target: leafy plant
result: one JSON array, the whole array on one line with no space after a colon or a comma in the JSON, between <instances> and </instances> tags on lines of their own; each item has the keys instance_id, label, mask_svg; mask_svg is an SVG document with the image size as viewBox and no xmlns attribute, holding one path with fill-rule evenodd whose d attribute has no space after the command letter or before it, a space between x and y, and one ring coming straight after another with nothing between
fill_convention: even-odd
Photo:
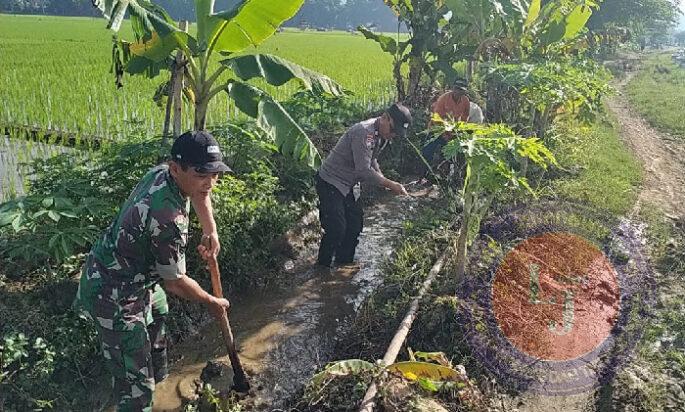
<instances>
[{"instance_id":1,"label":"leafy plant","mask_svg":"<svg viewBox=\"0 0 685 412\"><path fill-rule=\"evenodd\" d=\"M18 262L24 271L38 265L59 263L73 255L86 252L96 237L110 222L118 207L128 196L130 191L146 171L156 163L157 153L149 150L152 140L138 136L130 136L130 143L114 143L90 154L84 158L78 158L69 152L45 160L37 159L30 166L34 176L28 195L0 205L0 256L8 262Z\"/></svg>"},{"instance_id":2,"label":"leafy plant","mask_svg":"<svg viewBox=\"0 0 685 412\"><path fill-rule=\"evenodd\" d=\"M333 380L349 376L356 376L364 380L368 380L367 376L372 376L378 381L381 388L391 377L400 378L415 385L425 391L433 393L440 392L450 389L456 389L460 391L460 398L474 403L481 398L478 390L470 381L461 367L455 368L446 358L443 352L428 353L424 352L413 352L409 350L410 360L397 362L390 365L376 364L358 359L349 359L331 363L322 371L316 374L311 380L307 390L310 398L317 399L326 388ZM426 360L417 362L416 356Z\"/></svg>"},{"instance_id":3,"label":"leafy plant","mask_svg":"<svg viewBox=\"0 0 685 412\"><path fill-rule=\"evenodd\" d=\"M553 61L545 61L526 63L496 64L484 67L483 82L487 85L488 105L488 118L495 122L507 122L521 133L537 135L543 139L556 118L564 116L568 118L577 118L586 123L591 122L602 107L602 98L613 91L608 83L610 76L607 70L590 60L580 59L566 59L560 58Z\"/></svg>"},{"instance_id":4,"label":"leafy plant","mask_svg":"<svg viewBox=\"0 0 685 412\"><path fill-rule=\"evenodd\" d=\"M194 0L198 33L194 37L181 30L163 8L146 0L94 0L93 3L109 21L108 28L118 32L125 14L129 12L136 42L115 41L113 56L114 72L120 77L124 72L154 77L163 69L169 68L168 62L176 51L183 59L180 75L186 83L186 94L194 106L194 129L205 130L208 104L219 93L226 92L242 112L256 119L257 123L272 139L284 155L315 168L321 162L318 152L305 133L280 104L264 91L246 81L259 78L274 86L279 86L295 79L303 89L340 96L344 91L338 84L327 77L276 56L266 54L236 55L251 46L256 46L273 35L277 28L299 10L304 0L243 0L230 10L215 13L213 0ZM211 72L210 61L217 55L223 56L218 68ZM234 75L227 79L222 76L229 71Z\"/></svg>"},{"instance_id":5,"label":"leafy plant","mask_svg":"<svg viewBox=\"0 0 685 412\"><path fill-rule=\"evenodd\" d=\"M525 166L528 161L544 169L551 165L557 164L553 155L538 138L527 138L519 136L510 128L501 124L486 125L448 121L435 114L434 119L436 135L454 134L455 138L446 145L443 151L446 158L464 162L465 172L463 180L460 184L463 207L461 214L461 226L456 246L457 260L457 279L463 279L468 245L479 231L480 223L495 197L503 191L525 189L530 195L535 195L525 176Z\"/></svg>"},{"instance_id":6,"label":"leafy plant","mask_svg":"<svg viewBox=\"0 0 685 412\"><path fill-rule=\"evenodd\" d=\"M11 333L3 336L0 342L0 408L4 407L4 400L6 396L16 392L17 388L28 382L40 381L53 372L54 368L55 351L49 347L43 338L38 337L32 342L22 333ZM32 399L24 394L22 401L29 407L51 407L51 401Z\"/></svg>"},{"instance_id":7,"label":"leafy plant","mask_svg":"<svg viewBox=\"0 0 685 412\"><path fill-rule=\"evenodd\" d=\"M197 411L216 412L241 412L243 409L236 399L234 395L224 398L211 384L204 383L201 388L199 400L195 403L187 404L184 408L185 412Z\"/></svg>"},{"instance_id":8,"label":"leafy plant","mask_svg":"<svg viewBox=\"0 0 685 412\"><path fill-rule=\"evenodd\" d=\"M368 107L351 100L346 96L334 96L317 94L311 91L302 90L296 93L282 104L290 114L295 118L299 119L299 124L308 132L333 131L338 131L346 125L353 123L364 116L368 114Z\"/></svg>"},{"instance_id":9,"label":"leafy plant","mask_svg":"<svg viewBox=\"0 0 685 412\"><path fill-rule=\"evenodd\" d=\"M538 0L445 0L446 5L452 14L448 26L452 37L461 47L472 48L474 52L474 59L486 57L486 52L496 51L495 56L520 60L532 56L543 57L551 54L560 55L559 48L572 48L599 2L592 0L554 0L546 2Z\"/></svg>"},{"instance_id":10,"label":"leafy plant","mask_svg":"<svg viewBox=\"0 0 685 412\"><path fill-rule=\"evenodd\" d=\"M87 244L91 242L98 231L97 227L79 219L79 215L93 206L94 199L84 199L77 207L64 191L51 196L28 196L5 203L0 206L0 229L9 228L13 233L13 240L6 242L4 253L9 259L18 258L28 261L48 258L60 262L71 256L78 250L82 250ZM30 237L31 242L25 241Z\"/></svg>"}]
</instances>

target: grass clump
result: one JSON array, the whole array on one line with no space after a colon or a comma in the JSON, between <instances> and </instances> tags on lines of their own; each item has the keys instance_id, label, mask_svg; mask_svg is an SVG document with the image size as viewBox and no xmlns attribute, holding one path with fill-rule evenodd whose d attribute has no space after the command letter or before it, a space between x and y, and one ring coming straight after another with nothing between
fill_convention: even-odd
<instances>
[{"instance_id":1,"label":"grass clump","mask_svg":"<svg viewBox=\"0 0 685 412\"><path fill-rule=\"evenodd\" d=\"M659 54L647 59L640 71L627 86L627 93L631 102L651 125L663 131L677 135L681 138L685 138L685 118L682 114L682 110L685 105L685 69L678 66L672 62L670 55L666 54Z\"/></svg>"},{"instance_id":2,"label":"grass clump","mask_svg":"<svg viewBox=\"0 0 685 412\"><path fill-rule=\"evenodd\" d=\"M556 176L552 176L543 192L544 197L560 198L618 215L624 215L629 212L635 203L642 178L641 167L629 149L624 146L619 135L615 119L608 116L588 126L576 124L560 125L550 145L561 167Z\"/></svg>"}]
</instances>

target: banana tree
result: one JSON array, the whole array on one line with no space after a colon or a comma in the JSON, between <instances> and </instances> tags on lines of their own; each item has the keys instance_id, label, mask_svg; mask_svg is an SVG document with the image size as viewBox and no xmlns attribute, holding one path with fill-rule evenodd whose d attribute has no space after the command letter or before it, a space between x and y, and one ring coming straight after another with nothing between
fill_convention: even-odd
<instances>
[{"instance_id":1,"label":"banana tree","mask_svg":"<svg viewBox=\"0 0 685 412\"><path fill-rule=\"evenodd\" d=\"M108 21L108 28L118 33L125 15L129 14L135 38L133 42L116 40L113 52L113 67L120 78L123 73L157 76L162 69L169 69L174 54L180 55L183 68L181 73L186 86L185 94L194 106L194 129L205 130L208 105L219 93L227 93L239 110L256 119L257 125L273 138L280 152L313 168L320 164L319 153L304 131L279 103L266 92L247 82L259 78L276 87L295 79L302 88L338 96L345 92L339 85L328 77L276 56L266 54L236 55L258 45L273 35L279 26L299 10L305 0L243 0L230 10L214 12L214 0L194 0L197 28L196 36L183 32L163 8L147 0L91 0ZM227 79L226 72L232 72L233 76ZM218 59L218 66L214 64L213 59Z\"/></svg>"},{"instance_id":2,"label":"banana tree","mask_svg":"<svg viewBox=\"0 0 685 412\"><path fill-rule=\"evenodd\" d=\"M472 47L475 51L474 59L494 50L499 55L520 59L530 55L545 57L553 46L576 39L592 15L592 10L597 8L600 1L590 0L554 0L546 2L539 0L444 0L451 13L449 24L451 37L458 41L457 47Z\"/></svg>"},{"instance_id":3,"label":"banana tree","mask_svg":"<svg viewBox=\"0 0 685 412\"><path fill-rule=\"evenodd\" d=\"M398 100L406 101L409 105L424 106L427 102L421 100L419 87L423 74L429 74L432 79L436 70L430 63L435 60L436 51L444 44L444 34L441 30L445 23L444 15L447 11L442 0L384 0L385 4L396 14L400 22L404 23L409 30L409 39L404 42L396 42L391 38L381 35L371 36L369 32L361 31L366 37L379 43L384 51L397 54L394 72L398 89ZM407 80L405 87L399 68L405 61L409 67Z\"/></svg>"}]
</instances>

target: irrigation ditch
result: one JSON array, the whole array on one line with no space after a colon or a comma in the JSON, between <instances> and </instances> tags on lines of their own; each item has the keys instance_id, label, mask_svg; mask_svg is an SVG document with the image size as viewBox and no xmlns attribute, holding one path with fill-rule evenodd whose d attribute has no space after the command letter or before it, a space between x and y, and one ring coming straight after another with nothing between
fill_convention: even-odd
<instances>
[{"instance_id":1,"label":"irrigation ditch","mask_svg":"<svg viewBox=\"0 0 685 412\"><path fill-rule=\"evenodd\" d=\"M624 100L610 102L627 142L644 162L648 175L634 210L628 217L609 216L585 205L550 201L497 209L483 224L481 234L474 243L466 279L458 284L448 275L441 279L438 274L450 265L447 251L417 278L406 280L416 284L397 306L401 316L385 319L373 350L353 349L367 359L382 359L386 365L405 355L402 349L419 345L422 350L444 350L451 359L460 361L487 394L491 409L506 411L580 411L598 409L614 401L605 394L621 370L633 368L636 349L654 314L655 303L674 297L663 293L663 274L653 273L648 248L647 226L641 220L640 209L650 208L655 199L665 207L667 216L682 225L683 162L678 157L683 147L667 141L638 119ZM358 254L360 269L346 268L324 275L313 268L314 251L310 242L297 257L283 261L283 270L290 275L284 284L265 290L246 291L234 300L231 317L248 374L253 378L254 393L239 403L249 410L272 410L291 406L293 394L299 394L318 370L344 352L345 336L355 332L353 324L370 299L374 309L393 302L374 294L382 285L382 272L406 221L411 221L432 198L429 192L424 197L398 198L381 197L369 207ZM498 266L521 241L552 232L567 232L590 240L615 268L620 292L601 284L595 285L609 306L620 304L621 309L610 321L610 335L600 346L571 362L518 354L494 309L493 287ZM155 410L179 410L185 402L196 402L207 382L217 389L230 387L231 374L219 331L212 324L201 327L194 336L173 347L171 376L155 389ZM377 394L387 398L387 391L379 391L375 375L358 394L362 411L373 410ZM316 239L316 219L311 214L302 222L311 232L297 237ZM36 144L27 152L47 155L63 148ZM19 162L6 151L0 159L0 179L3 164L15 165ZM525 290L529 286L525 282L511 286ZM407 395L394 402L409 402L411 397ZM17 140L4 137L6 147ZM683 393L682 386L669 380L678 390Z\"/></svg>"},{"instance_id":2,"label":"irrigation ditch","mask_svg":"<svg viewBox=\"0 0 685 412\"><path fill-rule=\"evenodd\" d=\"M342 268L330 273L321 273L315 266L315 243L303 249L298 258L284 262L284 270L291 274L285 284L272 289L248 291L232 300L231 321L239 348L239 353L253 388L252 395L241 403L249 410L271 410L285 406L291 396L301 390L313 375L330 361L339 338L347 330L361 304L378 285L383 262L392 254L394 241L400 234L403 221L411 216L427 199L393 197L382 195L366 210L366 224L356 253L360 268ZM176 360L170 370L170 376L155 389L155 410L179 410L184 403L196 401L204 383L210 383L215 389L224 390L230 387L232 374L219 331L211 324L203 328L194 336L174 347L169 358Z\"/></svg>"},{"instance_id":3,"label":"irrigation ditch","mask_svg":"<svg viewBox=\"0 0 685 412\"><path fill-rule=\"evenodd\" d=\"M18 138L7 129L4 134L0 132L0 203L17 195L21 196L25 194L24 188L26 179L31 179L26 164L36 159L46 159L60 153L71 153L75 152L74 146L65 146L55 142L53 139L26 139Z\"/></svg>"}]
</instances>

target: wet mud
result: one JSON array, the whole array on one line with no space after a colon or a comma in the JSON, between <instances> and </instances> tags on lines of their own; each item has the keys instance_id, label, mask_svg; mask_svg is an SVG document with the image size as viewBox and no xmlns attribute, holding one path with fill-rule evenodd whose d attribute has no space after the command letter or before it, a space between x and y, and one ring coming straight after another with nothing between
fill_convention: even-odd
<instances>
[{"instance_id":1,"label":"wet mud","mask_svg":"<svg viewBox=\"0 0 685 412\"><path fill-rule=\"evenodd\" d=\"M400 233L403 221L411 217L420 204L419 199L412 197L401 198L384 195L377 203L365 208L365 225L356 254L357 266L344 267L328 272L315 265L316 244L312 245L298 260L286 264L286 268L292 275L289 285L274 289L253 291L230 297L232 304L230 320L239 350L239 354L252 386L249 410L269 410L282 406L286 399L303 387L316 370L328 362L337 339L353 320L356 311L363 301L380 282L380 270L382 263L392 252L393 243ZM208 361L217 361L224 365L222 376L211 381L216 390L225 391L229 389L231 381L230 363L218 327L211 323L204 327L197 337L191 338L173 348L170 357L178 360L170 367L170 376L155 389L154 411L179 411L184 402L195 397L201 374Z\"/></svg>"}]
</instances>

